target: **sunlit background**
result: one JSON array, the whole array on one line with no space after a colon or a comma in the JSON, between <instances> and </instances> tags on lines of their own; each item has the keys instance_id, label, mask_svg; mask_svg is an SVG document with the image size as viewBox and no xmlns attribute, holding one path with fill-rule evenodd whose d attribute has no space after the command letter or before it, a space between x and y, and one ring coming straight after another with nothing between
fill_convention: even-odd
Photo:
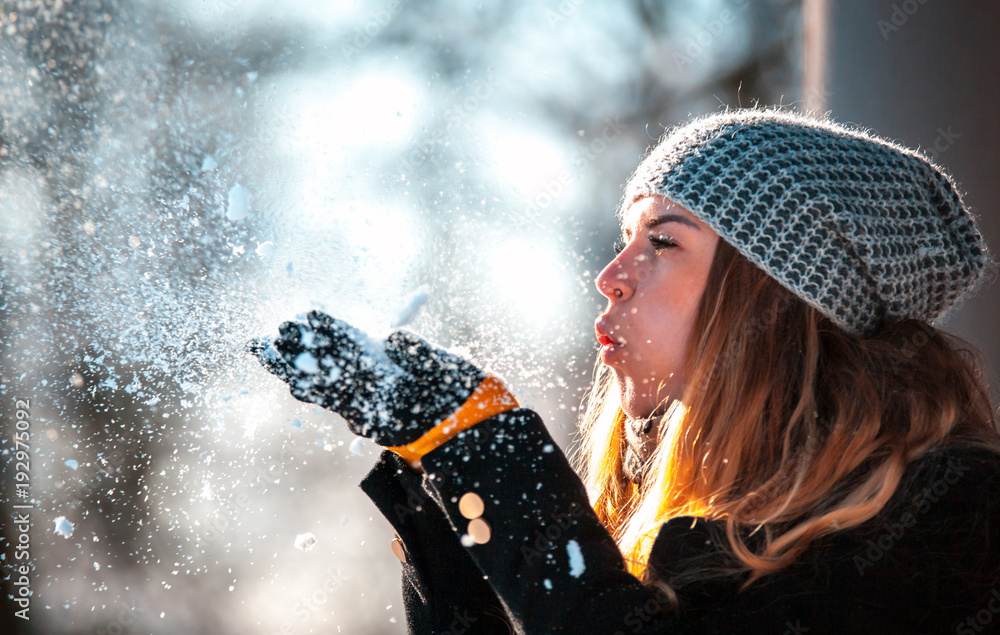
<instances>
[{"instance_id":1,"label":"sunlit background","mask_svg":"<svg viewBox=\"0 0 1000 635\"><path fill-rule=\"evenodd\" d=\"M538 410L565 450L572 451L580 404L595 367L594 319L603 306L592 279L610 258L617 229L614 213L624 180L662 130L695 114L760 103L823 110L932 151L967 187L995 249L1000 249L995 208L1000 199L984 149L1000 140L986 106L996 103L996 55L985 18L930 2L895 16L892 2L673 0L528 2L186 0L168 3L136 0L0 0L0 312L4 595L13 594L15 474L13 443L15 400L30 400L31 626L12 617L18 606L4 598L4 633L405 633L398 564L388 548L393 532L356 485L375 461L377 448L352 436L337 417L295 401L243 351L249 337L275 332L279 322L317 307L382 337L417 304L408 327L506 377L521 403ZM997 360L997 291L989 289L949 324Z\"/></svg>"}]
</instances>

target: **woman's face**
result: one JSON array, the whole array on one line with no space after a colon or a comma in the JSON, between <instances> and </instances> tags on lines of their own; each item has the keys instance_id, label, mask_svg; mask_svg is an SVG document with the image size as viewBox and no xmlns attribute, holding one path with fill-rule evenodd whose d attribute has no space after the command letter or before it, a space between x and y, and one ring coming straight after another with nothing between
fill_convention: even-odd
<instances>
[{"instance_id":1,"label":"woman's face","mask_svg":"<svg viewBox=\"0 0 1000 635\"><path fill-rule=\"evenodd\" d=\"M651 196L636 201L626 210L619 253L596 278L597 289L608 299L608 307L595 323L602 359L615 373L624 412L630 417L643 418L663 409L671 398L680 398L686 379L683 375L685 357L692 334L696 312L705 287L719 236L686 209L665 197Z\"/></svg>"}]
</instances>

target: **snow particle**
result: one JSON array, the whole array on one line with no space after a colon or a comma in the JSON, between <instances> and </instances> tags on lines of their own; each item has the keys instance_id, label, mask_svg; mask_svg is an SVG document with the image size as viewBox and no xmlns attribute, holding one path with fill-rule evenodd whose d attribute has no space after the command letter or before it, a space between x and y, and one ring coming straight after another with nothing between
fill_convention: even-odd
<instances>
[{"instance_id":1,"label":"snow particle","mask_svg":"<svg viewBox=\"0 0 1000 635\"><path fill-rule=\"evenodd\" d=\"M60 516L54 519L54 532L68 539L73 535L74 525L63 516Z\"/></svg>"},{"instance_id":2,"label":"snow particle","mask_svg":"<svg viewBox=\"0 0 1000 635\"><path fill-rule=\"evenodd\" d=\"M415 318L421 307L429 300L429 295L426 287L422 287L413 293L408 302L406 307L400 312L391 326L391 328L399 328L408 325Z\"/></svg>"},{"instance_id":3,"label":"snow particle","mask_svg":"<svg viewBox=\"0 0 1000 635\"><path fill-rule=\"evenodd\" d=\"M206 155L203 160L201 167L201 171L206 172L214 170L218 168L219 166L218 162L210 155Z\"/></svg>"},{"instance_id":4,"label":"snow particle","mask_svg":"<svg viewBox=\"0 0 1000 635\"><path fill-rule=\"evenodd\" d=\"M231 221L238 221L246 218L249 211L249 193L247 189L240 185L235 185L228 191L228 202L226 214L226 218Z\"/></svg>"},{"instance_id":5,"label":"snow particle","mask_svg":"<svg viewBox=\"0 0 1000 635\"><path fill-rule=\"evenodd\" d=\"M302 372L314 374L319 372L319 367L317 358L311 353L303 350L295 359L293 363L296 368Z\"/></svg>"},{"instance_id":6,"label":"snow particle","mask_svg":"<svg viewBox=\"0 0 1000 635\"><path fill-rule=\"evenodd\" d=\"M140 244L140 240L137 236L133 235L128 238L128 245L132 248L138 248Z\"/></svg>"},{"instance_id":7,"label":"snow particle","mask_svg":"<svg viewBox=\"0 0 1000 635\"><path fill-rule=\"evenodd\" d=\"M546 578L546 579L543 580L543 584L546 589L548 590L552 590L553 586L550 580Z\"/></svg>"},{"instance_id":8,"label":"snow particle","mask_svg":"<svg viewBox=\"0 0 1000 635\"><path fill-rule=\"evenodd\" d=\"M255 251L258 257L264 259L268 259L274 254L275 250L275 244L271 241L266 241L259 244Z\"/></svg>"},{"instance_id":9,"label":"snow particle","mask_svg":"<svg viewBox=\"0 0 1000 635\"><path fill-rule=\"evenodd\" d=\"M317 540L314 534L309 532L298 534L295 539L294 546L298 549L305 551L311 550L316 543Z\"/></svg>"},{"instance_id":10,"label":"snow particle","mask_svg":"<svg viewBox=\"0 0 1000 635\"><path fill-rule=\"evenodd\" d=\"M74 470L78 469L78 463L76 460L72 459L68 459L63 463L67 466Z\"/></svg>"},{"instance_id":11,"label":"snow particle","mask_svg":"<svg viewBox=\"0 0 1000 635\"><path fill-rule=\"evenodd\" d=\"M352 455L360 456L363 454L365 447L364 439L361 437L357 437L350 443L349 449Z\"/></svg>"},{"instance_id":12,"label":"snow particle","mask_svg":"<svg viewBox=\"0 0 1000 635\"><path fill-rule=\"evenodd\" d=\"M570 569L569 573L573 578L578 578L585 572L585 563L579 543L575 540L569 540L566 546L567 553L568 553Z\"/></svg>"}]
</instances>

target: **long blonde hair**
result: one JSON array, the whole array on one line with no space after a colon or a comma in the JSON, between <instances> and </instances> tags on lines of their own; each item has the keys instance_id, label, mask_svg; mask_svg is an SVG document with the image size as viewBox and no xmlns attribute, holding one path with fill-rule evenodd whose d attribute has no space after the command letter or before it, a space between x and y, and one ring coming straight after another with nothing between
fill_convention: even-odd
<instances>
[{"instance_id":1,"label":"long blonde hair","mask_svg":"<svg viewBox=\"0 0 1000 635\"><path fill-rule=\"evenodd\" d=\"M689 349L684 393L659 420L657 445L639 486L625 479L622 468L625 421L613 375L600 362L581 426L582 442L577 461L596 513L614 536L632 573L676 596L646 568L650 548L663 521L684 515L724 521L726 536L724 547L747 575L746 584L790 565L815 538L859 525L877 514L895 492L907 464L936 446L979 446L1000 451L1000 433L980 374L978 357L970 346L914 319L892 324L867 337L851 337L741 256L734 248L720 241L698 312ZM744 542L744 531L760 531L756 549Z\"/></svg>"}]
</instances>

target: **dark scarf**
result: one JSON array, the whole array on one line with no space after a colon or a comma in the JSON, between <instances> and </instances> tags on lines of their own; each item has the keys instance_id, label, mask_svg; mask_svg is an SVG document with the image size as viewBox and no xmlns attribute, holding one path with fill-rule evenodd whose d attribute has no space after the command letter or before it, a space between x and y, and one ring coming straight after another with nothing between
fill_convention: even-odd
<instances>
[{"instance_id":1,"label":"dark scarf","mask_svg":"<svg viewBox=\"0 0 1000 635\"><path fill-rule=\"evenodd\" d=\"M623 472L627 479L633 483L640 484L643 476L648 467L649 459L655 449L657 442L658 423L662 416L657 415L646 419L626 419L624 425L625 441L626 445L623 463Z\"/></svg>"}]
</instances>

